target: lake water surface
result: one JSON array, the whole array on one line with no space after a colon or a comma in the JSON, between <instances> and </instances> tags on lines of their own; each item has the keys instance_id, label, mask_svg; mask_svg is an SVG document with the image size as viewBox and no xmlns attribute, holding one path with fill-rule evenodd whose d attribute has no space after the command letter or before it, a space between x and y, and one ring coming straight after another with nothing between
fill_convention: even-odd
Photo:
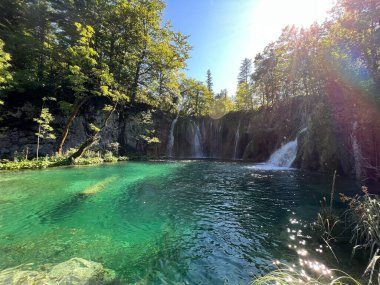
<instances>
[{"instance_id":1,"label":"lake water surface","mask_svg":"<svg viewBox=\"0 0 380 285\"><path fill-rule=\"evenodd\" d=\"M51 263L63 262L73 257L79 257L102 263L106 267L114 270L124 284L247 284L255 277L266 273L275 268L273 264L276 260L309 272L317 271L321 274L334 275L328 268L338 267L356 276L362 273L364 263L350 257L350 249L343 246L335 250L341 263L336 262L325 246L309 236L307 225L314 221L323 195L328 197L331 187L332 177L318 174L310 174L295 170L277 170L254 168L247 164L226 162L192 161L173 162L125 163L92 167L61 168L40 171L0 172L0 270L21 264L33 262L36 266ZM337 178L337 192L357 193L359 188L354 181Z\"/></svg>"}]
</instances>

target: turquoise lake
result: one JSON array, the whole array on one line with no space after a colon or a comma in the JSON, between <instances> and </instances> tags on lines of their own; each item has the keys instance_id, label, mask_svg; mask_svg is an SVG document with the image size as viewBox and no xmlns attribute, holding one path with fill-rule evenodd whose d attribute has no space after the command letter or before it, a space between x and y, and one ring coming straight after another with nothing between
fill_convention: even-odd
<instances>
[{"instance_id":1,"label":"turquoise lake","mask_svg":"<svg viewBox=\"0 0 380 285\"><path fill-rule=\"evenodd\" d=\"M275 268L273 262L277 260L295 267L306 267L309 263L319 264L322 274L332 275L328 268L339 268L355 276L361 276L366 262L351 257L350 247L343 245L335 249L340 262L336 262L326 246L307 234L308 225L315 220L322 198L329 197L332 181L331 176L291 170L256 168L251 164L227 162L193 161L125 163L86 167L61 168L36 171L0 172L0 270L26 263L34 263L37 267L44 264L62 262L73 257L79 257L102 263L106 267L115 271L122 284L245 284ZM337 192L351 194L359 192L359 185L354 181L337 177ZM336 200L336 207L343 210L343 206ZM315 270L309 266L306 270Z\"/></svg>"}]
</instances>

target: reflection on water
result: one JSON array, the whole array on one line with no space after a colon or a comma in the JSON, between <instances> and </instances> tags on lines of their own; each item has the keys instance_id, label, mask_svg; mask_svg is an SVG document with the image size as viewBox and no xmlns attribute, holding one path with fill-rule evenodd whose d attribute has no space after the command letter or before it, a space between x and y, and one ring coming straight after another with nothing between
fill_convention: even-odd
<instances>
[{"instance_id":1,"label":"reflection on water","mask_svg":"<svg viewBox=\"0 0 380 285\"><path fill-rule=\"evenodd\" d=\"M314 174L307 174L294 170L255 168L243 164L233 163L188 161L184 162L128 163L86 168L60 169L17 173L17 180L12 178L14 174L0 174L0 201L7 201L0 206L0 269L30 262L38 264L61 262L75 256L97 261L114 270L125 283L152 284L174 283L193 284L246 284L256 276L262 275L275 268L277 263L286 264L308 276L323 275L329 278L334 275L331 269L338 267L354 275L362 272L358 261L350 259L350 253L344 245L335 250L340 261L339 265L325 244L312 237L309 225L315 219L321 198L331 189L331 177ZM356 186L351 181L337 179L337 192L356 191ZM343 205L336 204L337 209Z\"/></svg>"}]
</instances>

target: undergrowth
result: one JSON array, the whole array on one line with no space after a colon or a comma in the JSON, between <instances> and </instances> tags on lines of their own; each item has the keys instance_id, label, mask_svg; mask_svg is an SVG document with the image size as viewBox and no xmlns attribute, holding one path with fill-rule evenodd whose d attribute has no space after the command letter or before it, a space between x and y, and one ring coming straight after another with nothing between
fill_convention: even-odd
<instances>
[{"instance_id":1,"label":"undergrowth","mask_svg":"<svg viewBox=\"0 0 380 285\"><path fill-rule=\"evenodd\" d=\"M90 150L84 153L83 156L74 160L69 160L70 154L76 150L74 149L69 149L65 154L61 156L57 155L53 156L47 156L43 158L30 160L26 159L21 159L17 158L12 161L4 161L0 162L0 170L10 170L33 169L44 169L44 168L61 166L70 165L90 165L106 163L114 163L120 161L125 161L129 160L128 157L122 156L116 156L110 151L106 151L105 153L95 152Z\"/></svg>"}]
</instances>

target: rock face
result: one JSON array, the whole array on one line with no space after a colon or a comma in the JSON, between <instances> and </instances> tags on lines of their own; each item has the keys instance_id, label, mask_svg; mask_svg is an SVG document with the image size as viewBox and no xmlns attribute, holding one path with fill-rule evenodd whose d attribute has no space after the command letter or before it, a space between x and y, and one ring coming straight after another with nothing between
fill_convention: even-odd
<instances>
[{"instance_id":1,"label":"rock face","mask_svg":"<svg viewBox=\"0 0 380 285\"><path fill-rule=\"evenodd\" d=\"M35 156L37 140L35 134L37 131L37 124L33 122L33 118L38 116L38 109L34 107L31 103L27 102L21 107L14 107L12 111L8 111L6 118L0 125L0 159L13 159L14 157L25 158L27 152L29 157ZM101 139L99 144L94 148L100 150L107 150L110 144L115 143L119 143L119 147L120 155L125 155L130 152L139 151L143 152L147 151L148 147L139 145L133 134L137 127L134 118L139 112L149 110L147 106L142 105L133 110L120 108L111 117L106 128L101 133ZM64 151L80 146L89 136L90 132L89 124L101 125L104 119L104 113L92 105L85 109L75 120L70 130L64 146ZM171 121L167 119L167 116L161 112L152 113L154 126L160 134L161 144L149 149L151 153L165 153L166 145ZM53 155L56 150L57 141L42 139L40 145L40 156ZM66 120L63 114L58 113L52 125L56 132L58 139L62 131Z\"/></svg>"},{"instance_id":2,"label":"rock face","mask_svg":"<svg viewBox=\"0 0 380 285\"><path fill-rule=\"evenodd\" d=\"M115 284L115 274L112 270L106 269L100 264L80 258L73 258L65 262L57 264L47 271L36 271L21 267L7 269L0 272L0 285L98 285Z\"/></svg>"},{"instance_id":3,"label":"rock face","mask_svg":"<svg viewBox=\"0 0 380 285\"><path fill-rule=\"evenodd\" d=\"M336 169L339 174L364 179L369 178L374 181L380 182L380 114L374 105L355 94L351 94L345 90L333 89L330 96L322 98L304 97L294 98L273 106L250 112L237 112L228 114L218 119L208 118L178 118L173 131L174 143L170 154L176 158L207 158L261 162L267 161L273 152L282 146L292 141L297 145L297 155L294 161L293 166L298 168L332 174ZM197 137L200 137L200 152L196 151Z\"/></svg>"},{"instance_id":4,"label":"rock face","mask_svg":"<svg viewBox=\"0 0 380 285\"><path fill-rule=\"evenodd\" d=\"M157 111L153 112L153 125L160 142L149 145L139 144L133 135L138 127L134 118L142 111L150 110L148 106L141 105L131 109L119 109L111 118L108 126L101 134L101 139L97 148L104 151L111 143L119 143L119 155L125 155L138 151L155 158L172 158L176 159L205 158L262 162L268 160L272 153L287 143L295 140L300 130L307 127L307 131L298 136L297 145L297 156L292 166L303 169L328 173L333 173L335 169L341 174L360 178L369 178L380 182L380 115L374 104L351 91L343 90L338 86L332 86L328 96L319 97L295 97L279 103L271 107L263 107L258 111L229 113L220 118L200 117L202 118L183 117ZM36 126L32 119L38 112L29 102L8 112L8 121L3 122L6 127L0 127L0 158L12 158L15 152L22 153L27 147L30 155L35 152ZM88 136L90 123L100 124L104 116L93 104L77 117L66 141L65 148L78 147ZM40 152L42 156L46 154L53 155L55 148L54 142L42 140ZM59 135L64 123L63 115L57 115L54 126Z\"/></svg>"},{"instance_id":5,"label":"rock face","mask_svg":"<svg viewBox=\"0 0 380 285\"><path fill-rule=\"evenodd\" d=\"M277 106L269 108L263 108L259 111L230 113L219 119L214 119L209 117L201 118L179 118L174 129L174 141L172 153L175 158L210 158L228 160L240 160L258 162L262 162L268 159L271 154L283 144L295 139L299 131L306 126L306 120L304 120L302 112L297 111L303 101L295 99ZM200 137L200 151L196 151L196 143Z\"/></svg>"}]
</instances>

